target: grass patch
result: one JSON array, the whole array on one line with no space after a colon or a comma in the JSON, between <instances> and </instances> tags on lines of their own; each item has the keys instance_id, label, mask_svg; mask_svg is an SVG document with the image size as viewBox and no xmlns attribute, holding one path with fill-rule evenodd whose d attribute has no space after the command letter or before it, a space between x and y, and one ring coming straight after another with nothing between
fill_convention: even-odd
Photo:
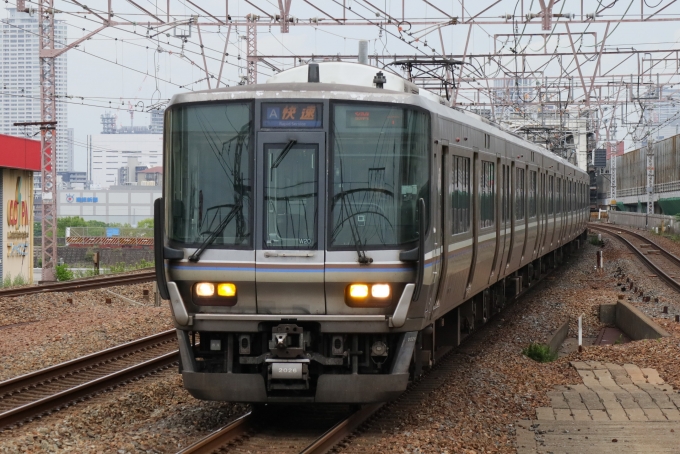
<instances>
[{"instance_id":1,"label":"grass patch","mask_svg":"<svg viewBox=\"0 0 680 454\"><path fill-rule=\"evenodd\" d=\"M601 242L598 239L597 235L589 235L588 238L588 242L593 245L600 246Z\"/></svg>"},{"instance_id":2,"label":"grass patch","mask_svg":"<svg viewBox=\"0 0 680 454\"><path fill-rule=\"evenodd\" d=\"M552 351L548 345L535 343L531 343L529 346L522 350L522 354L538 362L544 363L553 361L559 357L557 353Z\"/></svg>"}]
</instances>

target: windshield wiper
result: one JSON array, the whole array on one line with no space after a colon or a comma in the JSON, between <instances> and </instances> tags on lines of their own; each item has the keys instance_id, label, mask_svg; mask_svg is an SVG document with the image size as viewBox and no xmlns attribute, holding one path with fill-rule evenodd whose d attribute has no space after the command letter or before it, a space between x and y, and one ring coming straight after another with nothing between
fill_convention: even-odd
<instances>
[{"instance_id":1,"label":"windshield wiper","mask_svg":"<svg viewBox=\"0 0 680 454\"><path fill-rule=\"evenodd\" d=\"M197 262L204 251L208 246L214 242L216 238L226 227L236 215L238 211L242 208L242 202L234 205L230 211L213 232L208 236L197 250L190 256L188 260L192 262Z\"/></svg>"},{"instance_id":2,"label":"windshield wiper","mask_svg":"<svg viewBox=\"0 0 680 454\"><path fill-rule=\"evenodd\" d=\"M291 139L284 148L279 155L276 160L272 163L270 168L272 169L277 168L288 153L297 142L295 139Z\"/></svg>"}]
</instances>

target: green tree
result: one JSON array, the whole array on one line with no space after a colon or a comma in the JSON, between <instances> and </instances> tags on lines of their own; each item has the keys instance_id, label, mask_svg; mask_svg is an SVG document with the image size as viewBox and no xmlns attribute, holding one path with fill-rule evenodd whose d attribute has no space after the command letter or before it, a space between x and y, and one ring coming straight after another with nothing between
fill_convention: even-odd
<instances>
[{"instance_id":1,"label":"green tree","mask_svg":"<svg viewBox=\"0 0 680 454\"><path fill-rule=\"evenodd\" d=\"M137 228L144 228L153 229L154 227L154 219L152 218L148 218L146 219L140 220L137 225Z\"/></svg>"},{"instance_id":2,"label":"green tree","mask_svg":"<svg viewBox=\"0 0 680 454\"><path fill-rule=\"evenodd\" d=\"M66 227L86 227L87 225L86 221L82 217L76 216L68 216L66 217L59 217L57 220L57 237L61 238L65 237Z\"/></svg>"}]
</instances>

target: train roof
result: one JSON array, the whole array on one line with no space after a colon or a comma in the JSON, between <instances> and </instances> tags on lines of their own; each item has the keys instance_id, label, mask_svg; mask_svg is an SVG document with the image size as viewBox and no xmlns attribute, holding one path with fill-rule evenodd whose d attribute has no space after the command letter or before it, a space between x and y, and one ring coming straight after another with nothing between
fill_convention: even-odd
<instances>
[{"instance_id":1,"label":"train roof","mask_svg":"<svg viewBox=\"0 0 680 454\"><path fill-rule=\"evenodd\" d=\"M496 124L481 116L464 110L450 107L445 99L429 91L421 89L411 82L393 73L385 72L373 66L349 62L318 62L319 82L308 82L309 65L298 66L272 76L263 84L245 85L177 94L173 96L169 105L191 102L202 102L251 98L272 99L270 98L332 99L363 100L367 101L415 104L466 125L482 130L486 133L499 137L507 141L545 155L566 166L581 171L582 170L568 161L542 147L527 141L521 137L502 129ZM382 72L385 82L382 88L376 88L374 80L378 72Z\"/></svg>"}]
</instances>

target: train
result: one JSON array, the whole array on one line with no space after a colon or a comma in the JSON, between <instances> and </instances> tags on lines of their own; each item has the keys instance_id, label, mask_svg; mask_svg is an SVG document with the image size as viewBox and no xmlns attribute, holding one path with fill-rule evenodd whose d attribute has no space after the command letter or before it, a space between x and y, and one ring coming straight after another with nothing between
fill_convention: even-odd
<instances>
[{"instance_id":1,"label":"train","mask_svg":"<svg viewBox=\"0 0 680 454\"><path fill-rule=\"evenodd\" d=\"M500 311L507 303L561 261L565 248L574 247L583 235L589 215L588 174L549 151L502 130L484 118L449 106L446 100L396 75L365 64L342 62L313 62L275 74L265 83L176 94L171 100L164 116L164 191L154 206L155 265L159 294L169 301L178 338L183 386L197 399L261 404L297 402L360 404L393 400L419 375Z\"/></svg>"}]
</instances>

